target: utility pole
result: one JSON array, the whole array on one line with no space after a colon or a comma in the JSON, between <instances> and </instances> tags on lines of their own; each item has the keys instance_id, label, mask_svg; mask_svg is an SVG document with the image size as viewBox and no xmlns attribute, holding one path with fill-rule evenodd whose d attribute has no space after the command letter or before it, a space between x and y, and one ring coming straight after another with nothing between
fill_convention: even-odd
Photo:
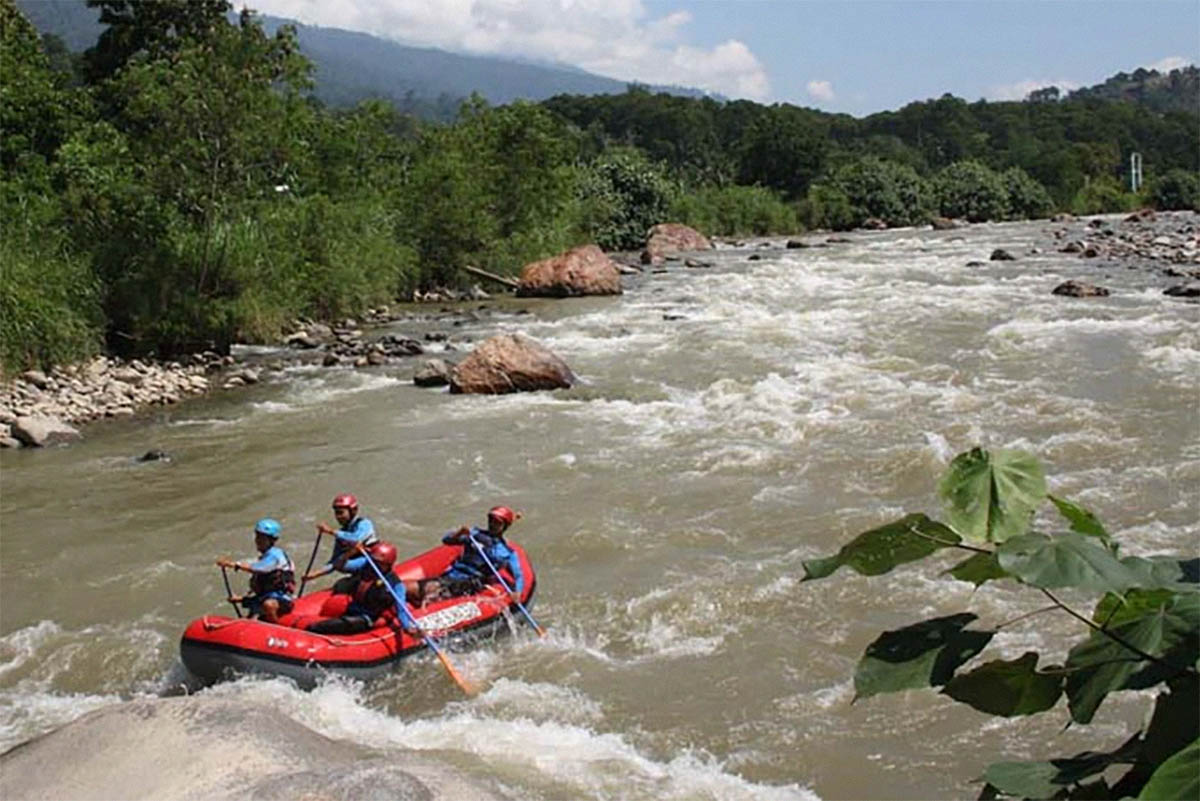
<instances>
[{"instance_id":1,"label":"utility pole","mask_svg":"<svg viewBox=\"0 0 1200 801\"><path fill-rule=\"evenodd\" d=\"M1136 193L1141 187L1143 182L1142 159L1141 153L1133 152L1130 157L1130 177L1131 191Z\"/></svg>"}]
</instances>

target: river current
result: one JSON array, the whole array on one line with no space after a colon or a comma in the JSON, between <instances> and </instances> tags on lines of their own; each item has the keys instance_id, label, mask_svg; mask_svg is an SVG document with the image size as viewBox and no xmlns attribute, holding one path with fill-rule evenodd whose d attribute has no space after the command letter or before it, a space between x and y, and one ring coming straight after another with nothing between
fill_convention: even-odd
<instances>
[{"instance_id":1,"label":"river current","mask_svg":"<svg viewBox=\"0 0 1200 801\"><path fill-rule=\"evenodd\" d=\"M452 658L484 692L465 700L431 657L410 660L396 675L367 686L332 680L306 693L281 680L242 680L199 691L191 702L268 706L292 725L399 759L415 753L506 798L536 799L840 799L973 797L987 763L1055 755L1116 746L1141 722L1145 697L1112 695L1091 727L1067 729L1067 712L1006 721L985 716L928 690L854 700L852 671L865 646L885 629L968 608L992 625L1040 607L1039 598L1006 583L974 588L938 575L950 560L904 568L871 580L845 570L819 582L801 583L803 559L831 554L857 533L915 510L941 516L935 485L952 456L975 445L1025 448L1044 461L1052 490L1095 511L1131 554L1192 553L1200 537L1200 306L1162 295L1163 283L1150 273L1054 252L1045 222L854 234L847 243L803 249L728 247L704 255L709 269L669 268L632 279L620 298L493 301L494 315L443 331L459 341L520 330L562 356L582 379L571 391L493 397L459 396L411 385L412 367L360 370L295 367L267 374L264 383L87 430L78 445L0 455L0 752L115 702L182 692L177 638L194 616L227 611L216 556L251 557L253 520L268 515L283 521L285 547L302 568L333 494L354 491L382 534L405 555L429 548L446 528L482 523L487 507L504 502L524 513L509 535L526 547L539 574L534 614L549 632L540 640L527 628ZM1060 657L1078 630L1070 620L1041 616L1001 632L983 658L1013 658L1032 648ZM1106 285L1110 298L1063 298L1050 290L1069 277ZM169 755L150 755L147 774L177 770ZM149 447L167 450L172 462L137 463ZM997 246L1011 250L1017 261L987 261ZM216 758L199 770L231 770Z\"/></svg>"}]
</instances>

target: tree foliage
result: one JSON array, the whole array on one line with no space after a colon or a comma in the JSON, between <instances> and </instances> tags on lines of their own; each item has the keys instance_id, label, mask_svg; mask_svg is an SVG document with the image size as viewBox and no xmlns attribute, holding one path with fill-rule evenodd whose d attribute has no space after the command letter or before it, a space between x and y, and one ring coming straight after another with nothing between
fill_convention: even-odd
<instances>
[{"instance_id":1,"label":"tree foliage","mask_svg":"<svg viewBox=\"0 0 1200 801\"><path fill-rule=\"evenodd\" d=\"M583 169L579 190L584 229L602 249L627 250L640 248L646 242L646 234L650 227L665 220L669 209L679 193L679 189L661 165L656 164L638 150L613 148Z\"/></svg>"},{"instance_id":2,"label":"tree foliage","mask_svg":"<svg viewBox=\"0 0 1200 801\"><path fill-rule=\"evenodd\" d=\"M815 195L813 202L832 205L835 213L845 212L845 217L829 217L821 222L834 229L862 226L867 219L876 218L891 226L921 225L930 219L933 200L929 185L911 167L866 156L841 167L814 187Z\"/></svg>"},{"instance_id":3,"label":"tree foliage","mask_svg":"<svg viewBox=\"0 0 1200 801\"><path fill-rule=\"evenodd\" d=\"M352 109L325 109L314 96L313 65L299 53L297 34L286 26L270 34L250 11L232 18L228 0L89 0L86 11L101 16L94 48L71 55L55 37L38 35L10 0L0 0L0 161L7 290L0 352L5 368L85 356L101 341L113 352L169 355L199 347L226 348L234 339L272 340L297 316L350 315L429 286L466 284L471 265L510 275L529 262L589 241L610 249L640 249L650 226L679 220L712 234L780 234L801 225L845 230L877 217L889 225L919 225L938 212L977 219L1040 216L1060 207L1091 214L1152 202L1160 208L1196 208L1200 156L1194 111L1143 112L1138 86L1175 93L1188 91L1188 80L1134 74L1116 101L1084 96L1017 103L968 103L948 95L861 119L798 107L657 93L633 85L620 95L566 96L493 108L476 97L456 109L450 97L367 101ZM1135 149L1143 156L1151 186L1143 197L1124 192L1121 173ZM987 576L993 566L980 562L962 569L973 577ZM412 111L430 112L444 123L421 122Z\"/></svg>"},{"instance_id":4,"label":"tree foliage","mask_svg":"<svg viewBox=\"0 0 1200 801\"><path fill-rule=\"evenodd\" d=\"M1179 169L1173 169L1152 183L1151 196L1155 207L1164 210L1188 209L1200 212L1200 176L1196 172Z\"/></svg>"},{"instance_id":5,"label":"tree foliage","mask_svg":"<svg viewBox=\"0 0 1200 801\"><path fill-rule=\"evenodd\" d=\"M949 218L963 218L971 222L998 221L1007 217L1009 210L1009 193L1003 179L988 167L976 161L968 160L953 163L941 170L934 179L933 189L940 215Z\"/></svg>"},{"instance_id":6,"label":"tree foliage","mask_svg":"<svg viewBox=\"0 0 1200 801\"><path fill-rule=\"evenodd\" d=\"M939 487L949 515L945 525L918 513L861 534L834 556L804 561L805 581L825 578L843 565L872 576L947 550L968 550L972 555L947 571L950 578L975 582L1011 581L1047 598L1055 609L1083 622L1083 636L1072 644L1062 665L1045 664L1037 652L973 664L1008 624L978 629L976 615L966 612L925 620L881 635L867 647L855 673L856 698L919 687L940 687L942 693L985 714L1006 717L1051 713L1064 696L1072 723L1089 725L1108 696L1119 691L1153 689L1156 693L1147 725L1112 751L1091 750L1071 757L1026 762L998 762L985 769L983 798L1016 797L1044 799L1197 798L1200 755L1198 748L1200 683L1200 558L1121 556L1120 545L1091 512L1070 501L1047 494L1040 464L1028 453L975 449L955 457ZM1031 529L1036 507L1049 499L1069 530L1047 534ZM1090 616L1070 607L1054 593L1066 590L1075 598L1086 592L1099 597Z\"/></svg>"}]
</instances>

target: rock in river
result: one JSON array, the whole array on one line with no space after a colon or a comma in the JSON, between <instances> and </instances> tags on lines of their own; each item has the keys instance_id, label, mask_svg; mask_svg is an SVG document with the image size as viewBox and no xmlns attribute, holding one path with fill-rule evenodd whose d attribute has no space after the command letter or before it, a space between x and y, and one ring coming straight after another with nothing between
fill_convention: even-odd
<instances>
[{"instance_id":1,"label":"rock in river","mask_svg":"<svg viewBox=\"0 0 1200 801\"><path fill-rule=\"evenodd\" d=\"M575 383L576 377L564 361L535 340L521 334L502 334L486 340L453 369L450 378L450 393L483 394L504 394L512 392L567 388Z\"/></svg>"}]
</instances>

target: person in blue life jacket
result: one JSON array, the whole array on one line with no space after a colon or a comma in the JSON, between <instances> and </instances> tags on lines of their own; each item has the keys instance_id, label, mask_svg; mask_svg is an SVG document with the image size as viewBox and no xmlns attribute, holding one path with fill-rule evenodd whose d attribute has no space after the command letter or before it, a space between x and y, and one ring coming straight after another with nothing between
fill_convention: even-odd
<instances>
[{"instance_id":1,"label":"person in blue life jacket","mask_svg":"<svg viewBox=\"0 0 1200 801\"><path fill-rule=\"evenodd\" d=\"M308 624L305 630L321 634L353 634L367 631L374 627L388 609L396 609L403 631L418 637L421 633L406 604L397 604L397 594L403 598L401 580L393 572L397 552L393 544L383 541L376 541L372 546L354 545L353 550L362 566L352 577L355 585L350 593L352 599L344 614L339 617L322 619ZM366 560L365 551L386 579L386 584Z\"/></svg>"},{"instance_id":2,"label":"person in blue life jacket","mask_svg":"<svg viewBox=\"0 0 1200 801\"><path fill-rule=\"evenodd\" d=\"M334 583L333 592L347 594L353 593L358 583L356 575L366 564L360 554L355 554L354 547L359 544L367 548L379 541L371 519L359 515L359 503L353 494L344 493L336 496L331 503L334 515L339 526L336 530L324 522L317 523L317 530L320 535L326 535L335 537L332 554L325 566L304 576L303 580L307 582L335 571L348 574Z\"/></svg>"},{"instance_id":3,"label":"person in blue life jacket","mask_svg":"<svg viewBox=\"0 0 1200 801\"><path fill-rule=\"evenodd\" d=\"M497 571L507 569L511 577L508 581L512 591L512 600L519 601L525 589L525 576L517 553L504 541L504 533L519 516L508 506L496 506L489 510L487 529L464 526L443 536L442 542L447 545L463 545L462 552L446 571L434 578L405 581L405 588L409 602L423 604L434 599L472 594L481 591L484 586L495 581L494 573L480 553L480 547Z\"/></svg>"},{"instance_id":4,"label":"person in blue life jacket","mask_svg":"<svg viewBox=\"0 0 1200 801\"><path fill-rule=\"evenodd\" d=\"M255 546L260 554L259 559L251 563L239 562L226 558L218 559L216 564L222 567L251 573L248 595L230 597L230 601L242 604L252 616L271 623L278 623L281 616L290 613L294 604L295 582L295 571L293 563L284 550L277 544L282 531L281 525L273 518L261 518L254 526Z\"/></svg>"}]
</instances>

